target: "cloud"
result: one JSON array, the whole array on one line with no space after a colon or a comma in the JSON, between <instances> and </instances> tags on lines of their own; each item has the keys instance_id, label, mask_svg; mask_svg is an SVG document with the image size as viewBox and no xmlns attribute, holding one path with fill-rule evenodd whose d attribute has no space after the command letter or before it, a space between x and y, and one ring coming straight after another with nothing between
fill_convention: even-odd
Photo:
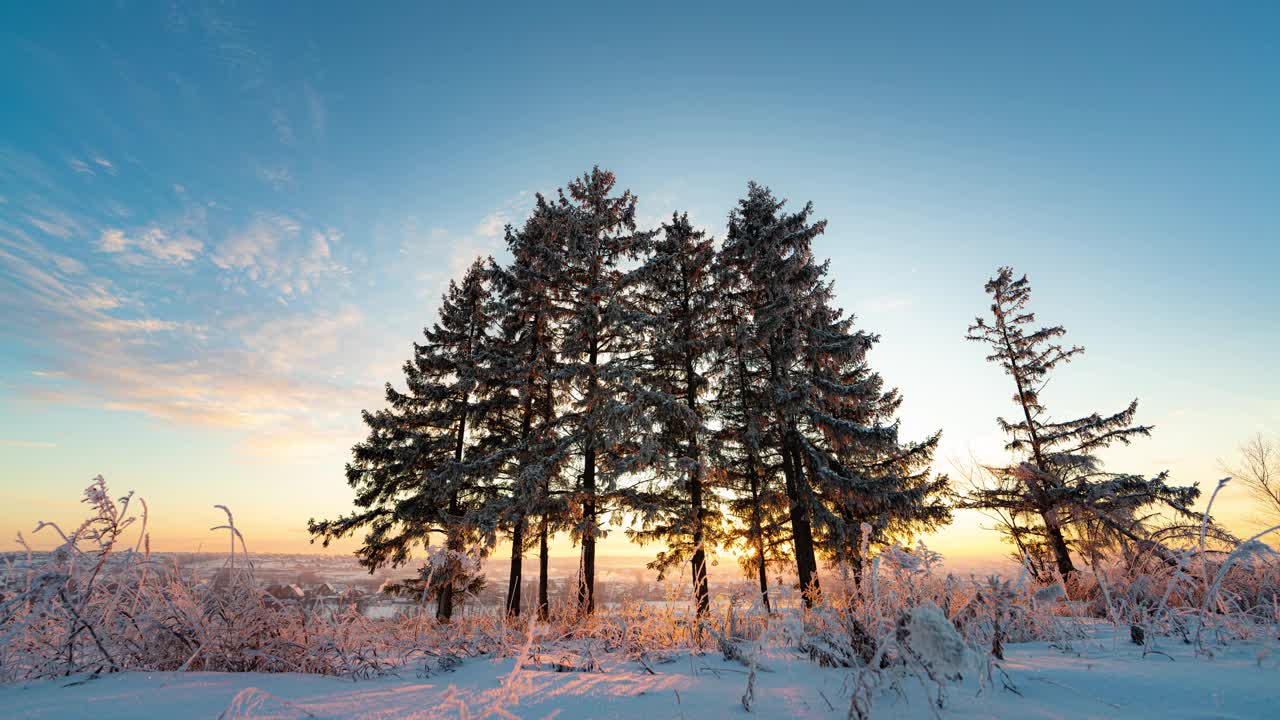
<instances>
[{"instance_id":1,"label":"cloud","mask_svg":"<svg viewBox=\"0 0 1280 720\"><path fill-rule=\"evenodd\" d=\"M0 234L0 314L5 320L0 326L15 335L26 334L39 338L42 346L55 345L70 346L69 352L82 357L100 357L114 344L134 344L140 337L151 333L194 328L188 324L149 317L141 301L117 290L108 279L91 276L79 262L56 253L20 234ZM54 371L39 371L47 377Z\"/></svg>"},{"instance_id":2,"label":"cloud","mask_svg":"<svg viewBox=\"0 0 1280 720\"><path fill-rule=\"evenodd\" d=\"M351 445L361 433L358 409L379 403L381 377L374 378L366 363L378 350L367 334L365 316L355 307L277 314L269 306L240 317L210 316L207 320L158 316L139 295L129 293L75 261L49 249L32 232L0 220L0 334L29 341L39 348L39 364L14 382L20 397L40 402L107 408L189 425L226 428L254 439L244 452L313 452ZM211 253L225 269L247 277L253 271L261 282L274 288L286 284L299 293L319 275L337 272L334 251L343 241L340 233L330 228L307 229L285 216L263 216ZM101 250L115 256L149 253L171 258L165 238L116 230L96 239Z\"/></svg>"},{"instance_id":3,"label":"cloud","mask_svg":"<svg viewBox=\"0 0 1280 720\"><path fill-rule=\"evenodd\" d=\"M53 255L51 259L59 270L67 274L75 274L84 272L85 266L78 260L67 256L57 255Z\"/></svg>"},{"instance_id":4,"label":"cloud","mask_svg":"<svg viewBox=\"0 0 1280 720\"><path fill-rule=\"evenodd\" d=\"M486 216L475 229L475 233L481 237L486 238L496 238L502 233L506 225L510 223L508 216L505 211L496 211Z\"/></svg>"},{"instance_id":5,"label":"cloud","mask_svg":"<svg viewBox=\"0 0 1280 720\"><path fill-rule=\"evenodd\" d=\"M128 235L122 230L113 228L103 231L95 246L101 252L117 255L123 263L133 265L156 263L183 265L197 258L203 249L203 243L185 234L172 236L166 231L153 225L139 234Z\"/></svg>"},{"instance_id":6,"label":"cloud","mask_svg":"<svg viewBox=\"0 0 1280 720\"><path fill-rule=\"evenodd\" d=\"M202 4L190 10L188 15L176 4L171 7L170 27L181 34L193 28L203 35L206 43L202 49L229 68L239 76L242 88L249 89L260 87L266 78L268 67L266 59L249 41L247 31L216 11L212 5Z\"/></svg>"},{"instance_id":7,"label":"cloud","mask_svg":"<svg viewBox=\"0 0 1280 720\"><path fill-rule=\"evenodd\" d=\"M149 333L174 330L183 327L180 323L149 318L127 319L111 317L93 321L92 326L97 329L112 334L121 334L138 332Z\"/></svg>"},{"instance_id":8,"label":"cloud","mask_svg":"<svg viewBox=\"0 0 1280 720\"><path fill-rule=\"evenodd\" d=\"M275 289L285 297L309 293L316 283L324 277L344 274L347 269L332 258L332 246L341 240L341 234L333 229L312 232L304 237L300 223L286 215L261 213L244 229L231 235L214 250L210 258L218 267L238 273L258 285Z\"/></svg>"},{"instance_id":9,"label":"cloud","mask_svg":"<svg viewBox=\"0 0 1280 720\"><path fill-rule=\"evenodd\" d=\"M26 216L28 223L45 234L65 240L80 232L81 226L72 218L64 213L56 211L43 211L40 216L30 215Z\"/></svg>"},{"instance_id":10,"label":"cloud","mask_svg":"<svg viewBox=\"0 0 1280 720\"><path fill-rule=\"evenodd\" d=\"M99 172L104 172L110 175L114 176L118 174L118 169L114 163L104 157L98 156L94 156L87 161L73 157L67 159L68 166L75 172L79 174L95 175Z\"/></svg>"},{"instance_id":11,"label":"cloud","mask_svg":"<svg viewBox=\"0 0 1280 720\"><path fill-rule=\"evenodd\" d=\"M271 111L270 118L272 125L275 129L278 138L280 142L286 145L293 145L295 141L295 134L293 128L285 111L279 107Z\"/></svg>"},{"instance_id":12,"label":"cloud","mask_svg":"<svg viewBox=\"0 0 1280 720\"><path fill-rule=\"evenodd\" d=\"M304 82L303 90L312 125L312 129L316 137L323 137L327 129L327 110L321 97L309 82Z\"/></svg>"},{"instance_id":13,"label":"cloud","mask_svg":"<svg viewBox=\"0 0 1280 720\"><path fill-rule=\"evenodd\" d=\"M287 168L281 167L275 168L259 166L257 170L257 174L260 180L270 185L277 190L291 183L292 179L291 173Z\"/></svg>"},{"instance_id":14,"label":"cloud","mask_svg":"<svg viewBox=\"0 0 1280 720\"><path fill-rule=\"evenodd\" d=\"M245 347L274 372L289 374L315 367L316 361L337 354L364 323L364 317L357 308L348 307L332 313L288 316L265 321L241 337Z\"/></svg>"}]
</instances>

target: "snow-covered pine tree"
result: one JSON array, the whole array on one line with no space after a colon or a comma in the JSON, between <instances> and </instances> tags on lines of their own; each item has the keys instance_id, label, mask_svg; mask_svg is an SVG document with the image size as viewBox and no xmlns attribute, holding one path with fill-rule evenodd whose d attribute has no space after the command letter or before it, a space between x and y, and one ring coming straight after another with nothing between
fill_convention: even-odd
<instances>
[{"instance_id":1,"label":"snow-covered pine tree","mask_svg":"<svg viewBox=\"0 0 1280 720\"><path fill-rule=\"evenodd\" d=\"M861 565L861 524L871 525L873 543L932 528L950 521L950 512L944 500L948 485L946 477L930 477L929 470L938 434L919 442L901 441L895 416L902 402L896 390L885 390L880 376L868 367L866 356L879 337L853 328L853 318L834 306L828 263L814 260L811 241L825 230L825 221L811 222L812 204L789 214L767 188L753 184L730 218L729 236L722 251L723 266L739 273L744 288L737 292L752 320L755 336L743 345L747 353L758 347L757 365L768 371L759 373L772 425L764 435L777 443L788 502L796 564L807 604L818 590L815 536L824 555Z\"/></svg>"},{"instance_id":2,"label":"snow-covered pine tree","mask_svg":"<svg viewBox=\"0 0 1280 720\"><path fill-rule=\"evenodd\" d=\"M712 240L693 228L686 214L673 214L670 222L662 225L660 236L653 242L642 266L633 274L636 282L630 301L635 314L637 337L644 339L637 355L635 386L644 417L637 456L645 482L629 489L622 497L641 524L628 530L629 538L642 544L660 540L667 546L648 567L658 570L660 580L674 567L689 560L697 617L704 617L709 610L710 596L707 575L707 551L720 543L720 513L705 460L708 435L706 401L717 316L717 294L713 273L715 254Z\"/></svg>"},{"instance_id":3,"label":"snow-covered pine tree","mask_svg":"<svg viewBox=\"0 0 1280 720\"><path fill-rule=\"evenodd\" d=\"M918 442L902 442L896 417L903 399L896 389L885 389L882 377L868 366L867 355L880 337L852 327L855 319L832 305L832 285L825 280L814 284L811 311L806 322L805 363L797 372L804 377L807 407L801 423L801 436L805 443L806 462L819 502L816 507L815 528L823 554L852 568L855 580L860 580L863 563L863 524L871 528L867 543L880 545L937 528L951 521L947 476L931 476L930 469L940 432Z\"/></svg>"},{"instance_id":4,"label":"snow-covered pine tree","mask_svg":"<svg viewBox=\"0 0 1280 720\"><path fill-rule=\"evenodd\" d=\"M494 465L506 481L499 512L513 542L505 612L512 616L520 615L524 553L536 538L539 548L538 615L544 620L548 614L547 595L548 536L558 525L557 518L563 515L563 503L555 494L555 485L564 459L556 428L552 382L556 364L556 338L557 312L554 283L560 270L566 213L539 194L531 215L519 230L508 227L505 240L513 261L495 273L495 312L500 328L497 341L490 346L485 365L486 384L492 388L493 410L488 416L491 437L497 439L493 448ZM536 532L531 533L530 521L536 523Z\"/></svg>"},{"instance_id":5,"label":"snow-covered pine tree","mask_svg":"<svg viewBox=\"0 0 1280 720\"><path fill-rule=\"evenodd\" d=\"M410 559L415 544L429 545L431 533L446 537L446 552L434 566L431 586L437 586L437 618L448 622L455 606L455 595L473 583L462 557L467 549L476 550L485 533L475 511L485 506L491 494L481 463L474 464L472 429L481 423L485 400L479 393L482 354L491 325L489 262L478 258L468 269L460 283L451 281L433 327L424 329L425 343L414 345L414 357L404 365L407 392L400 392L387 382L386 397L389 408L362 415L370 431L367 439L353 447L353 458L346 466L347 481L356 492L357 511L333 520L309 521L309 532L325 544L366 527L368 531L356 555L371 572L385 565L398 566Z\"/></svg>"},{"instance_id":6,"label":"snow-covered pine tree","mask_svg":"<svg viewBox=\"0 0 1280 720\"><path fill-rule=\"evenodd\" d=\"M777 447L786 491L796 567L806 604L811 606L818 588L817 567L812 524L816 500L805 466L805 443L799 432L804 413L803 380L805 329L815 284L821 281L822 267L813 261L811 241L825 230L825 221L811 222L812 206L807 204L799 213L783 212L784 202L776 199L769 189L751 182L747 194L730 213L728 231L720 253L721 273L736 274L744 285L741 296L749 303L742 308L751 315L753 335L743 346L759 356L752 360L764 370L760 394L769 414L761 434Z\"/></svg>"},{"instance_id":7,"label":"snow-covered pine tree","mask_svg":"<svg viewBox=\"0 0 1280 720\"><path fill-rule=\"evenodd\" d=\"M726 525L725 543L740 548L738 555L743 571L758 580L761 602L766 611L772 612L768 581L768 568L786 566L792 558L787 547L790 539L786 532L789 522L787 498L778 480L781 464L778 443L769 441L764 432L770 412L764 396L767 385L767 367L754 343L755 333L750 315L755 290L734 267L722 263L718 255L715 270L717 293L716 337L714 364L719 367L710 403L717 426L710 438L709 456L713 471L727 494L729 515L737 521Z\"/></svg>"},{"instance_id":8,"label":"snow-covered pine tree","mask_svg":"<svg viewBox=\"0 0 1280 720\"><path fill-rule=\"evenodd\" d=\"M635 339L631 333L623 294L629 279L621 264L635 258L652 233L636 233L636 198L628 191L612 196L616 180L614 174L596 167L560 191L560 205L571 215L563 263L555 285L563 321L557 376L565 387L561 421L565 438L580 453L581 473L575 497L579 520L572 534L581 541L582 555L577 605L583 614L595 611L595 561L602 496L615 488L618 470L611 462L624 453L617 447L627 441L628 418L635 410L621 394L631 372L628 363Z\"/></svg>"},{"instance_id":9,"label":"snow-covered pine tree","mask_svg":"<svg viewBox=\"0 0 1280 720\"><path fill-rule=\"evenodd\" d=\"M1084 351L1080 346L1067 347L1056 341L1066 333L1062 326L1035 327L1035 314L1028 309L1032 289L1025 275L1016 280L1010 267L1001 267L984 288L992 298L990 319L978 316L965 337L990 347L989 361L1000 365L1014 382L1020 419L997 421L1010 439L1005 448L1016 458L1009 466L989 468L993 483L974 489L964 501L968 507L997 511L1006 519L1004 528L1022 555L1033 560L1033 570L1042 580L1051 578L1054 570L1066 580L1075 570L1067 537L1068 530L1084 531L1103 529L1113 537L1171 560L1167 550L1147 536L1142 521L1154 506L1161 506L1185 517L1195 517L1189 508L1199 495L1197 486L1168 486L1166 471L1151 478L1105 471L1095 453L1117 443L1128 445L1135 437L1150 436L1151 427L1132 424L1138 404L1136 399L1120 412L1105 416L1095 413L1075 420L1052 421L1039 397L1053 370Z\"/></svg>"}]
</instances>

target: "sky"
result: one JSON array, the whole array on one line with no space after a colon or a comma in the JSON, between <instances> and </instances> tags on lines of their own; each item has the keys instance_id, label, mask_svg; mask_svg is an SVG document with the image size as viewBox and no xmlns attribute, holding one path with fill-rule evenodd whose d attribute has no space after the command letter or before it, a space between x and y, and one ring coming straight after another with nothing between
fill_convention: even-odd
<instances>
[{"instance_id":1,"label":"sky","mask_svg":"<svg viewBox=\"0 0 1280 720\"><path fill-rule=\"evenodd\" d=\"M219 503L231 507L252 551L311 552L304 523L351 508L341 467L362 433L359 410L377 408L448 283L479 253L503 257L502 226L521 220L535 192L549 193L599 163L639 196L641 223L652 228L677 209L719 237L729 210L753 179L830 222L814 251L830 258L839 303L882 338L871 363L906 396L900 419L907 438L944 431L936 468L958 480L970 464L1003 459L996 416L1014 413L1009 382L963 334L987 303L981 285L1003 263L1031 276L1036 311L1088 351L1056 375L1043 398L1057 417L1118 410L1140 397L1139 420L1156 426L1153 437L1105 456L1111 467L1211 487L1239 444L1255 433L1280 436L1280 292L1275 284L1280 241L1280 9L1269 3L941 4L531 4L101 3L0 6L0 517L0 550L16 548L19 530L38 548L53 543L49 530L30 534L38 519L73 524L83 515L79 492L100 472L117 495L133 490L149 502L153 547L164 551L221 547ZM962 512L953 526L925 540L951 559L996 557L1005 551L984 517ZM1254 526L1243 488L1227 488L1219 515L1238 530ZM644 555L615 530L601 552Z\"/></svg>"}]
</instances>

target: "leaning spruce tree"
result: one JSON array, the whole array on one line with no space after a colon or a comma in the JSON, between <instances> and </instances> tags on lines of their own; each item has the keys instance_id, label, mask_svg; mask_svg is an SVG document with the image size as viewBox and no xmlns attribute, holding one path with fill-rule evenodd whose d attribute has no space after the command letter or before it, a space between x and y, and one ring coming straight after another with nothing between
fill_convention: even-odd
<instances>
[{"instance_id":1,"label":"leaning spruce tree","mask_svg":"<svg viewBox=\"0 0 1280 720\"><path fill-rule=\"evenodd\" d=\"M470 450L469 432L481 422L486 400L480 396L481 359L490 326L490 272L486 262L477 258L459 283L451 282L440 307L437 324L424 330L425 342L414 346L414 357L404 365L406 393L386 384L387 409L362 413L370 436L353 448L353 457L345 469L348 482L356 492L356 512L333 520L309 521L309 532L325 544L363 529L368 531L356 555L371 572L385 565L398 566L409 560L416 544L428 545L433 532L446 538L446 550L426 573L437 600L437 616L442 622L450 620L460 591L472 585L463 553L488 532L479 514L490 498L488 482Z\"/></svg>"},{"instance_id":2,"label":"leaning spruce tree","mask_svg":"<svg viewBox=\"0 0 1280 720\"><path fill-rule=\"evenodd\" d=\"M715 251L711 239L692 227L687 215L673 214L637 271L630 300L637 337L643 338L642 349L636 352L634 394L644 413L635 461L647 481L628 490L624 499L641 524L627 533L640 544L657 541L667 546L649 566L659 571L659 579L677 565L689 561L697 616L706 616L710 606L707 566L708 551L720 542L720 513L714 495L705 455L709 432L706 396L714 366L711 362L717 317L717 291L713 274Z\"/></svg>"},{"instance_id":3,"label":"leaning spruce tree","mask_svg":"<svg viewBox=\"0 0 1280 720\"><path fill-rule=\"evenodd\" d=\"M1001 366L1013 381L1020 418L997 420L1009 439L1006 448L1016 459L1008 466L988 468L994 483L974 489L964 500L965 506L999 512L1006 533L1041 580L1057 575L1068 581L1076 570L1071 554L1069 533L1103 532L1119 542L1131 543L1139 549L1153 552L1167 562L1174 560L1170 552L1149 536L1144 525L1152 507L1162 507L1184 517L1197 517L1189 508L1199 495L1197 486L1168 486L1166 471L1151 477L1105 471L1095 453L1117 443L1128 445L1135 437L1150 436L1151 427L1132 424L1137 408L1136 399L1120 412L1105 416L1096 413L1073 420L1057 421L1050 418L1039 396L1054 369L1083 352L1083 347L1067 347L1056 341L1066 333L1062 326L1035 327L1035 314L1028 309L1031 288L1026 276L1016 279L1011 268L1002 266L984 288L992 299L989 318L977 317L966 338L989 346L988 360Z\"/></svg>"}]
</instances>

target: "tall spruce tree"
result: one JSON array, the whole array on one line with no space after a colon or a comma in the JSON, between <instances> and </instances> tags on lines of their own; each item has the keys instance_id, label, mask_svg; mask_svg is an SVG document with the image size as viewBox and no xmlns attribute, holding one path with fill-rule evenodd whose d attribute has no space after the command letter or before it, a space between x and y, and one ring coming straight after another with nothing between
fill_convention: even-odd
<instances>
[{"instance_id":1,"label":"tall spruce tree","mask_svg":"<svg viewBox=\"0 0 1280 720\"><path fill-rule=\"evenodd\" d=\"M748 366L758 366L759 392L770 415L762 436L776 447L787 499L797 572L807 606L813 604L818 588L816 556L819 550L837 560L860 564L861 526L870 525L873 543L939 526L951 518L944 498L948 485L946 477L930 478L929 468L939 435L917 442L902 442L895 417L901 401L896 390L885 390L880 376L869 368L865 357L879 337L853 328L853 318L834 306L828 263L815 261L811 242L825 230L826 221L812 221L812 203L793 214L766 188L753 183L730 217L729 232L720 256L727 273L739 275L741 306L751 318L752 337L740 343Z\"/></svg>"},{"instance_id":2,"label":"tall spruce tree","mask_svg":"<svg viewBox=\"0 0 1280 720\"><path fill-rule=\"evenodd\" d=\"M631 299L637 332L644 344L638 355L635 385L643 414L639 455L647 482L630 490L625 498L641 525L628 531L631 538L641 544L659 540L667 546L649 566L659 571L659 578L681 563L689 560L697 617L706 616L710 606L707 566L708 549L720 543L720 514L707 468L708 410L706 402L715 332L717 296L713 273L715 252L712 241L690 224L687 214L673 214L670 222L663 225L644 263L635 273L634 294Z\"/></svg>"},{"instance_id":3,"label":"tall spruce tree","mask_svg":"<svg viewBox=\"0 0 1280 720\"><path fill-rule=\"evenodd\" d=\"M784 202L777 200L767 188L751 182L747 194L730 214L727 236L721 250L721 263L727 273L737 275L747 288L741 295L748 300L754 335L747 346L760 356L754 359L764 368L761 393L769 414L762 434L777 448L786 492L796 568L806 606L812 606L818 589L816 553L812 523L816 500L805 466L805 444L799 426L805 413L801 372L804 360L805 324L810 313L814 285L821 280L822 269L813 259L810 242L825 230L825 221L811 222L812 206L807 204L799 213L783 212Z\"/></svg>"},{"instance_id":4,"label":"tall spruce tree","mask_svg":"<svg viewBox=\"0 0 1280 720\"><path fill-rule=\"evenodd\" d=\"M1172 561L1172 555L1146 533L1143 521L1152 506L1163 507L1186 517L1194 516L1189 507L1200 494L1197 486L1168 486L1166 471L1150 477L1104 471L1096 453L1116 443L1128 445L1136 437L1150 436L1151 427L1132 424L1137 408L1136 398L1122 411L1104 416L1096 413L1073 420L1053 421L1039 398L1053 370L1083 352L1080 346L1067 347L1056 341L1067 332L1062 326L1035 327L1035 314L1028 309L1032 287L1025 276L1015 279L1012 268L1004 267L984 287L992 299L990 318L978 317L965 337L989 346L988 360L1001 366L1013 381L1020 419L997 419L1009 439L1006 448L1016 459L1010 466L989 468L994 484L973 489L964 502L970 507L998 511L1006 518L1005 529L1023 557L1032 559L1032 569L1042 580L1053 576L1050 567L1066 580L1075 572L1067 531L1083 533L1101 529L1113 536Z\"/></svg>"},{"instance_id":5,"label":"tall spruce tree","mask_svg":"<svg viewBox=\"0 0 1280 720\"><path fill-rule=\"evenodd\" d=\"M727 508L734 521L726 526L725 543L739 548L738 557L744 571L758 580L761 602L766 611L772 611L768 580L768 569L786 565L792 557L787 549L788 501L777 479L781 465L776 443L769 442L764 431L770 411L764 397L767 374L754 343L755 336L750 313L756 288L746 283L735 269L720 262L718 257L715 274L718 293L716 325L717 339L714 362L720 369L710 402L717 425L710 439L709 454L713 468L728 497Z\"/></svg>"},{"instance_id":6,"label":"tall spruce tree","mask_svg":"<svg viewBox=\"0 0 1280 720\"><path fill-rule=\"evenodd\" d=\"M867 355L880 337L852 327L854 319L832 306L831 283L819 282L813 288L815 295L807 322L806 361L800 370L807 396L801 436L805 443L807 465L819 500L815 522L820 548L833 560L853 567L855 581L860 579L863 565L864 525L870 532L864 542L879 545L937 528L951 521L947 476L930 476L930 469L940 432L918 442L902 442L896 416L903 400L896 389L885 389L882 377L868 366Z\"/></svg>"},{"instance_id":7,"label":"tall spruce tree","mask_svg":"<svg viewBox=\"0 0 1280 720\"><path fill-rule=\"evenodd\" d=\"M627 418L633 410L621 395L631 373L628 361L636 340L626 321L628 311L622 296L630 278L621 265L637 256L650 234L636 232L636 198L628 191L614 196L615 175L596 167L560 192L560 206L570 217L563 261L556 284L562 322L557 375L564 386L563 412L560 418L565 438L577 449L581 467L575 500L579 515L573 533L582 546L578 603L579 612L592 613L595 606L596 543L602 533L599 522L603 497L614 490L620 469L613 461L626 453L618 448L629 441L626 430L633 423Z\"/></svg>"},{"instance_id":8,"label":"tall spruce tree","mask_svg":"<svg viewBox=\"0 0 1280 720\"><path fill-rule=\"evenodd\" d=\"M562 243L567 228L565 211L538 195L531 215L519 230L508 227L505 240L513 261L495 274L495 289L501 341L493 343L486 365L487 381L492 387L495 406L489 417L493 425L490 434L503 440L494 449L496 466L506 478L507 491L501 512L512 541L509 581L505 606L508 616L520 615L524 552L536 537L539 546L538 615L544 620L548 612L548 539L564 509L554 490L565 455L557 434L553 382L556 365L556 331L558 319L554 284L560 270ZM536 523L536 532L531 533L531 522Z\"/></svg>"},{"instance_id":9,"label":"tall spruce tree","mask_svg":"<svg viewBox=\"0 0 1280 720\"><path fill-rule=\"evenodd\" d=\"M487 533L476 512L491 502L491 490L471 451L476 440L469 435L482 420L486 401L478 391L482 373L481 360L491 326L489 263L477 258L459 283L451 282L442 302L436 324L424 330L425 344L414 344L414 357L404 365L406 393L386 384L387 409L362 414L370 432L367 439L353 447L353 458L346 466L347 481L356 492L355 504L360 510L333 520L309 520L309 532L325 544L364 528L369 529L356 555L371 572L385 565L398 566L410 559L415 544L428 544L433 533L445 536L447 554L431 571L437 602L437 617L444 622L451 618L459 593L472 584L461 555Z\"/></svg>"}]
</instances>

